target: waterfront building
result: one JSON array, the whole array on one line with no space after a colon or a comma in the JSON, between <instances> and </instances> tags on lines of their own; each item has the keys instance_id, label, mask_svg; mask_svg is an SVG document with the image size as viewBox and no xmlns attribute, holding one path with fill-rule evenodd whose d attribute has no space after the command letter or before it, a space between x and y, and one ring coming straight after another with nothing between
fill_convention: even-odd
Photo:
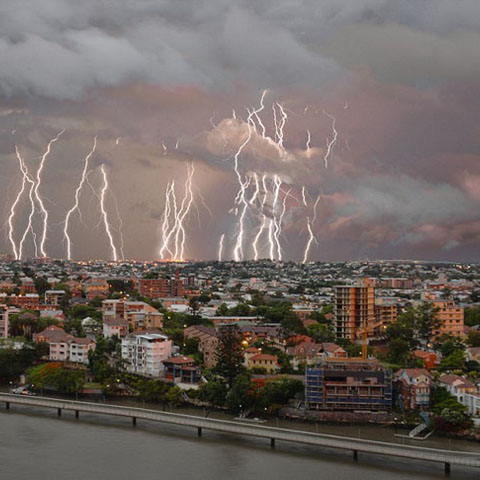
<instances>
[{"instance_id":1,"label":"waterfront building","mask_svg":"<svg viewBox=\"0 0 480 480\"><path fill-rule=\"evenodd\" d=\"M322 363L315 367L306 369L305 396L307 408L321 410L350 410L389 411L392 407L392 385L391 372L380 366L378 361L374 359L364 360L360 358L326 358Z\"/></svg>"},{"instance_id":2,"label":"waterfront building","mask_svg":"<svg viewBox=\"0 0 480 480\"><path fill-rule=\"evenodd\" d=\"M408 368L399 370L395 375L394 382L396 399L398 404L405 410L426 410L430 406L431 390L433 383L431 375L426 369L418 368Z\"/></svg>"},{"instance_id":3,"label":"waterfront building","mask_svg":"<svg viewBox=\"0 0 480 480\"><path fill-rule=\"evenodd\" d=\"M438 384L442 386L448 390L450 394L454 396L460 403L464 403L464 398L465 394L475 394L477 391L476 385L472 382L460 376L452 374L442 374L438 379Z\"/></svg>"},{"instance_id":4,"label":"waterfront building","mask_svg":"<svg viewBox=\"0 0 480 480\"><path fill-rule=\"evenodd\" d=\"M122 359L126 360L127 364L126 368L128 372L157 377L163 369L163 361L171 357L172 353L172 342L168 337L155 329L149 331L139 331L128 335L122 339Z\"/></svg>"},{"instance_id":5,"label":"waterfront building","mask_svg":"<svg viewBox=\"0 0 480 480\"><path fill-rule=\"evenodd\" d=\"M199 382L201 378L201 370L195 365L195 361L191 358L183 356L179 356L177 357L172 357L167 359L163 362L164 368L164 376L166 381L172 381L176 383L195 384Z\"/></svg>"}]
</instances>

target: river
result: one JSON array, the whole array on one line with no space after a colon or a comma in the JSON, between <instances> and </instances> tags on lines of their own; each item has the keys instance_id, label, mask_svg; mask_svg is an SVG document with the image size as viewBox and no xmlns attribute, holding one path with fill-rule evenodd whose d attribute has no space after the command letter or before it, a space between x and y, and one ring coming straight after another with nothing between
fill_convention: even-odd
<instances>
[{"instance_id":1,"label":"river","mask_svg":"<svg viewBox=\"0 0 480 480\"><path fill-rule=\"evenodd\" d=\"M426 462L417 462L360 454L358 463L353 460L350 453L278 442L276 449L271 449L268 442L262 439L242 438L208 431L199 439L193 429L139 421L136 427L132 427L129 419L82 414L80 420L75 419L72 412L67 412L59 419L54 411L16 406L9 411L0 409L0 478L20 480L33 479L47 480L53 478L75 480L113 479L117 480L150 479L240 480L247 479L278 480L303 478L329 480L398 480L402 479L421 480L444 478L443 466ZM363 437L371 437L376 431L380 440L391 434L388 430L372 427L345 427L342 431L347 435L357 431ZM438 447L479 451L478 443L454 442L449 445L448 440L433 439L428 442ZM451 479L480 479L480 471L452 466ZM344 427L320 425L319 431L337 433ZM310 425L308 429L317 427Z\"/></svg>"}]
</instances>

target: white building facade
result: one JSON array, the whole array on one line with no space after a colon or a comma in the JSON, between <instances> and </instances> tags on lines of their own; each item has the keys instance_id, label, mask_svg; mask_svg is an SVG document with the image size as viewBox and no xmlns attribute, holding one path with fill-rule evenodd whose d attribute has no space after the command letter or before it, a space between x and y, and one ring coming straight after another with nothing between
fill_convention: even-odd
<instances>
[{"instance_id":1,"label":"white building facade","mask_svg":"<svg viewBox=\"0 0 480 480\"><path fill-rule=\"evenodd\" d=\"M163 361L172 356L172 342L166 335L159 333L140 333L130 334L122 340L122 359L127 361L126 367L128 372L144 375L158 377L163 370Z\"/></svg>"}]
</instances>

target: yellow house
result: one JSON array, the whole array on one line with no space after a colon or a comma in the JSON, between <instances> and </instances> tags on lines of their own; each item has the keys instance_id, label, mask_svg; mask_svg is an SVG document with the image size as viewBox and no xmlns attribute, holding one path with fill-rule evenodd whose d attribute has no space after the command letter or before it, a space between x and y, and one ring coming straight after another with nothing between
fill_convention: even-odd
<instances>
[{"instance_id":1,"label":"yellow house","mask_svg":"<svg viewBox=\"0 0 480 480\"><path fill-rule=\"evenodd\" d=\"M265 369L269 373L275 373L280 367L278 363L278 356L272 355L259 353L252 356L248 359L248 369L257 368L261 368Z\"/></svg>"}]
</instances>

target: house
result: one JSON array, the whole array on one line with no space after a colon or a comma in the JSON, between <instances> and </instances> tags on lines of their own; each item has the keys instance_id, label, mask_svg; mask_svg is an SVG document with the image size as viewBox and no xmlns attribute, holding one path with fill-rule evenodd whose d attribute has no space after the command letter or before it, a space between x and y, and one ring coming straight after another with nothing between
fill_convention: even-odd
<instances>
[{"instance_id":1,"label":"house","mask_svg":"<svg viewBox=\"0 0 480 480\"><path fill-rule=\"evenodd\" d=\"M442 386L448 390L451 395L455 396L460 403L464 403L464 398L465 394L473 394L477 392L476 386L474 383L460 376L452 374L442 374L438 379L438 384Z\"/></svg>"},{"instance_id":2,"label":"house","mask_svg":"<svg viewBox=\"0 0 480 480\"><path fill-rule=\"evenodd\" d=\"M345 350L338 345L328 342L321 343L307 342L302 342L297 345L288 348L287 353L294 358L292 364L294 369L297 370L300 365L315 365L319 363L327 357L338 357L343 358L347 356Z\"/></svg>"},{"instance_id":3,"label":"house","mask_svg":"<svg viewBox=\"0 0 480 480\"><path fill-rule=\"evenodd\" d=\"M253 356L258 354L261 353L261 349L256 347L249 347L244 350L243 351L244 362L243 362L245 367L248 367L248 363L250 358Z\"/></svg>"},{"instance_id":4,"label":"house","mask_svg":"<svg viewBox=\"0 0 480 480\"><path fill-rule=\"evenodd\" d=\"M267 373L276 373L280 369L280 365L278 363L278 357L275 355L266 354L258 353L258 354L251 356L248 361L247 367L248 369L259 368L265 369Z\"/></svg>"},{"instance_id":5,"label":"house","mask_svg":"<svg viewBox=\"0 0 480 480\"><path fill-rule=\"evenodd\" d=\"M172 357L167 359L163 362L165 379L178 383L195 384L199 382L201 378L201 370L195 365L195 361L191 358L183 356L179 356L177 357Z\"/></svg>"},{"instance_id":6,"label":"house","mask_svg":"<svg viewBox=\"0 0 480 480\"><path fill-rule=\"evenodd\" d=\"M480 347L468 347L466 351L466 355L467 361L476 361L480 363Z\"/></svg>"},{"instance_id":7,"label":"house","mask_svg":"<svg viewBox=\"0 0 480 480\"><path fill-rule=\"evenodd\" d=\"M424 410L429 407L431 398L431 391L433 383L432 378L428 370L421 368L406 368L398 371L394 378L395 392L398 404L406 410Z\"/></svg>"},{"instance_id":8,"label":"house","mask_svg":"<svg viewBox=\"0 0 480 480\"><path fill-rule=\"evenodd\" d=\"M114 318L112 319L108 319L104 320L103 327L103 334L105 338L110 338L116 335L118 338L122 338L128 334L128 321L122 318Z\"/></svg>"},{"instance_id":9,"label":"house","mask_svg":"<svg viewBox=\"0 0 480 480\"><path fill-rule=\"evenodd\" d=\"M424 361L426 369L431 369L438 365L439 361L438 355L434 352L430 352L423 350L418 349L413 352L414 357L418 358Z\"/></svg>"},{"instance_id":10,"label":"house","mask_svg":"<svg viewBox=\"0 0 480 480\"><path fill-rule=\"evenodd\" d=\"M172 341L165 335L155 328L147 331L139 331L131 333L122 339L122 359L127 360L127 371L143 375L158 377L163 369L163 361L171 357L172 353Z\"/></svg>"},{"instance_id":11,"label":"house","mask_svg":"<svg viewBox=\"0 0 480 480\"><path fill-rule=\"evenodd\" d=\"M106 298L109 293L109 286L108 282L104 279L100 278L91 278L82 283L82 288L86 293L86 297L88 300L92 300L96 298Z\"/></svg>"}]
</instances>

